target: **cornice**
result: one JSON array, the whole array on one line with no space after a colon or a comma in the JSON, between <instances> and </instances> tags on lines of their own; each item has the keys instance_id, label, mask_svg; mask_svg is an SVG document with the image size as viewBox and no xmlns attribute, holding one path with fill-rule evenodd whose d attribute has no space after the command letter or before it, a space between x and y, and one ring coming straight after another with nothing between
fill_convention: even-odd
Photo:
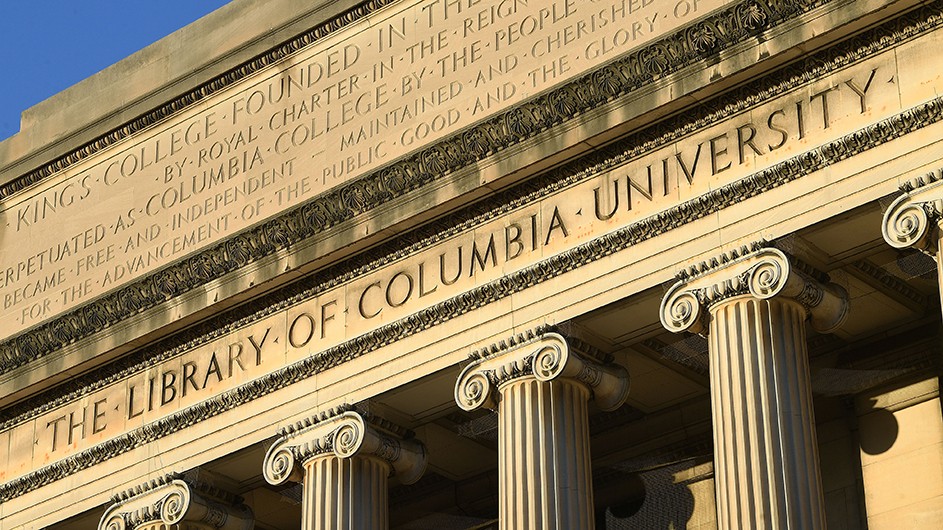
<instances>
[{"instance_id":1,"label":"cornice","mask_svg":"<svg viewBox=\"0 0 943 530\"><path fill-rule=\"evenodd\" d=\"M543 382L559 380L569 380L583 385L590 390L597 405L604 411L613 411L624 403L629 391L629 376L624 367L614 364L603 364L589 351L579 351L574 347L576 343L555 332L539 329L526 338L520 337L511 340L509 345L503 342L488 348L493 353L483 354L477 352L472 361L461 373L456 383L454 393L455 401L463 410L470 411L480 408L497 409L501 387L509 382L524 378L531 378Z\"/></svg>"},{"instance_id":2,"label":"cornice","mask_svg":"<svg viewBox=\"0 0 943 530\"><path fill-rule=\"evenodd\" d=\"M323 231L442 178L445 174L474 164L576 116L646 86L656 80L745 41L821 5L841 0L745 0L726 8L577 79L479 123L470 128L355 181L329 191L296 208L177 263L173 264L44 324L0 343L0 373L8 372L121 321L315 235ZM250 62L62 158L0 188L0 199L71 165L137 131L171 115L250 74L281 59L387 4L391 0L375 0L365 3Z\"/></svg>"},{"instance_id":3,"label":"cornice","mask_svg":"<svg viewBox=\"0 0 943 530\"><path fill-rule=\"evenodd\" d=\"M656 237L687 223L710 215L904 135L943 120L943 98L936 98L732 183L576 247L572 249L355 338L172 415L0 485L1 503L193 425L402 339ZM331 268L248 305L225 314L101 369L94 377L80 378L4 412L3 429L126 376L307 298L373 268L406 255L446 237L596 174L714 121L750 107L829 72L837 70L941 24L943 2L933 2L933 7L919 10L845 43L840 50L829 50L783 72L753 84L729 96L729 105L715 104L690 111L686 115L629 138L581 160L495 196L493 201L483 202L443 221L450 229L436 223L378 247L377 251Z\"/></svg>"},{"instance_id":4,"label":"cornice","mask_svg":"<svg viewBox=\"0 0 943 530\"><path fill-rule=\"evenodd\" d=\"M5 198L79 162L134 134L171 117L189 108L208 97L271 65L288 57L355 22L396 1L392 0L366 0L358 5L269 50L154 109L62 156L0 186L0 200Z\"/></svg>"},{"instance_id":5,"label":"cornice","mask_svg":"<svg viewBox=\"0 0 943 530\"><path fill-rule=\"evenodd\" d=\"M762 241L726 252L710 260L688 268L678 273L678 280L663 297L659 313L663 327L674 333L689 331L696 333L706 333L708 329L708 311L730 298L748 295L761 300L779 297L791 299L803 306L810 317L813 328L822 333L830 333L839 328L846 318L849 304L847 293L840 286L829 283L828 277L766 242Z\"/></svg>"},{"instance_id":6,"label":"cornice","mask_svg":"<svg viewBox=\"0 0 943 530\"><path fill-rule=\"evenodd\" d=\"M173 335L84 377L75 378L63 385L0 412L0 430L25 420L24 414L39 414L220 337L289 306L317 296L332 288L429 247L470 228L487 222L508 212L591 177L596 174L660 148L690 133L756 105L814 79L813 75L822 76L886 48L890 39L909 37L943 23L943 2L937 2L939 8L914 14L903 24L892 23L874 30L869 36L847 42L849 50L827 52L810 58L798 67L744 88L718 102L691 110L686 115L652 127L606 149L502 193L440 221L414 231L380 246L373 251L327 269L244 306L218 316L188 330ZM866 149L856 136L866 140L871 131L886 131L871 143L920 127L909 112L862 130L864 136L854 133L832 143L841 147L822 147L821 151L841 152L848 149ZM778 175L802 169L797 164L816 163L814 153L806 153L743 180L762 184L751 191L755 194L764 192L762 182L776 180ZM683 204L662 214L682 221L682 213L697 201L708 202L710 197L723 195L723 190L717 190L709 196ZM900 123L899 129L886 130L886 125ZM923 107L933 109L932 101Z\"/></svg>"}]
</instances>

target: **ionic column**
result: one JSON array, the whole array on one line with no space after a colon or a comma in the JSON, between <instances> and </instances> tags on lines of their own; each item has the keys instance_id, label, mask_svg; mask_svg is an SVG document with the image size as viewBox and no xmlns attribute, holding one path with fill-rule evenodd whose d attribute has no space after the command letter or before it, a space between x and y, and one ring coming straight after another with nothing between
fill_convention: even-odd
<instances>
[{"instance_id":1,"label":"ionic column","mask_svg":"<svg viewBox=\"0 0 943 530\"><path fill-rule=\"evenodd\" d=\"M186 479L176 475L169 475L115 496L112 505L107 509L98 526L98 530L167 530L172 528L176 530L253 530L255 521L251 509L244 505L241 498L208 485Z\"/></svg>"},{"instance_id":2,"label":"ionic column","mask_svg":"<svg viewBox=\"0 0 943 530\"><path fill-rule=\"evenodd\" d=\"M378 418L362 414L349 407L343 407L286 429L266 454L262 472L269 484L278 485L290 480L303 484L302 530L379 530L388 528L388 478L394 472L404 484L414 483L420 478L426 467L425 446L410 437L406 431Z\"/></svg>"},{"instance_id":3,"label":"ionic column","mask_svg":"<svg viewBox=\"0 0 943 530\"><path fill-rule=\"evenodd\" d=\"M895 248L902 249L911 247L933 257L937 263L939 292L943 303L943 255L940 251L943 233L940 229L940 223L943 218L943 173L939 170L900 186L903 194L893 202L884 214L882 226L882 233L886 242Z\"/></svg>"},{"instance_id":4,"label":"ionic column","mask_svg":"<svg viewBox=\"0 0 943 530\"><path fill-rule=\"evenodd\" d=\"M614 410L623 404L628 392L628 375L622 366L602 364L599 353L585 346L578 352L558 333L544 333L477 357L460 375L455 390L455 400L467 412L483 406L498 411L499 419L499 528L503 530L593 530L594 517L587 401L593 396L602 410Z\"/></svg>"},{"instance_id":5,"label":"ionic column","mask_svg":"<svg viewBox=\"0 0 943 530\"><path fill-rule=\"evenodd\" d=\"M831 332L843 322L848 304L843 288L828 282L828 278L792 260L779 250L758 244L751 250L736 251L685 272L662 300L661 321L670 332L690 331L708 334L714 446L715 486L719 528L784 530L825 529L825 513L818 458L804 321L808 320L820 332Z\"/></svg>"}]
</instances>

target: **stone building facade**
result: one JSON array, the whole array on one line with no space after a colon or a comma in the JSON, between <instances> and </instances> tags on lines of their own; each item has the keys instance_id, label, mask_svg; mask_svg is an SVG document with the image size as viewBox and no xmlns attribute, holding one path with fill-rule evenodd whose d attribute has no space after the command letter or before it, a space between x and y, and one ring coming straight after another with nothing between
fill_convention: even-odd
<instances>
[{"instance_id":1,"label":"stone building facade","mask_svg":"<svg viewBox=\"0 0 943 530\"><path fill-rule=\"evenodd\" d=\"M23 113L21 132L0 144L0 528L6 529L533 529L934 528L943 526L939 222L943 213L943 2L922 0L238 0Z\"/></svg>"}]
</instances>

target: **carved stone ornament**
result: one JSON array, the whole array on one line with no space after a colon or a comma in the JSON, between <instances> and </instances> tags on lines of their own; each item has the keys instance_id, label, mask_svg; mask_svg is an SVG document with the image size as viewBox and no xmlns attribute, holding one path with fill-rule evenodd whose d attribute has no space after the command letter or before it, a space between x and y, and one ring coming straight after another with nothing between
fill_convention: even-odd
<instances>
[{"instance_id":1,"label":"carved stone ornament","mask_svg":"<svg viewBox=\"0 0 943 530\"><path fill-rule=\"evenodd\" d=\"M175 475L170 475L115 496L112 505L105 511L97 530L156 530L171 527L182 530L251 530L255 523L251 509L242 503L241 498L204 484L187 480Z\"/></svg>"},{"instance_id":2,"label":"carved stone ornament","mask_svg":"<svg viewBox=\"0 0 943 530\"><path fill-rule=\"evenodd\" d=\"M937 249L937 233L938 223L943 212L943 170L939 169L900 186L903 194L892 203L885 213L882 224L882 233L886 242L894 248L902 249L910 247L935 256Z\"/></svg>"},{"instance_id":3,"label":"carved stone ornament","mask_svg":"<svg viewBox=\"0 0 943 530\"><path fill-rule=\"evenodd\" d=\"M829 282L826 276L763 241L749 247L745 246L691 267L679 274L679 281L673 285L663 298L660 310L660 317L664 328L676 333L687 331L695 333L707 333L707 317L711 306L735 296L750 295L760 299L768 299L778 296L790 298L806 308L813 328L820 333L829 333L839 328L846 318L848 307L847 293L842 287Z\"/></svg>"},{"instance_id":4,"label":"carved stone ornament","mask_svg":"<svg viewBox=\"0 0 943 530\"><path fill-rule=\"evenodd\" d=\"M569 344L576 341L569 340L557 333L547 332L506 348L483 354L462 371L455 388L455 401L463 410L470 411L482 407L496 410L499 397L498 392L504 383L527 377L547 382L562 379L568 379L584 385L590 389L599 408L605 411L615 410L624 403L629 391L629 375L621 365L600 363L588 352L579 352Z\"/></svg>"},{"instance_id":5,"label":"carved stone ornament","mask_svg":"<svg viewBox=\"0 0 943 530\"><path fill-rule=\"evenodd\" d=\"M411 438L409 433L379 418L361 413L345 405L286 429L268 451L263 462L263 475L270 484L278 485L288 481L303 482L303 471L299 465L312 458L332 453L339 458L350 458L356 456L374 456L389 463L393 471L403 484L412 484L419 480L427 467L427 456L424 445L417 440Z\"/></svg>"},{"instance_id":6,"label":"carved stone ornament","mask_svg":"<svg viewBox=\"0 0 943 530\"><path fill-rule=\"evenodd\" d=\"M707 104L693 107L675 117L656 124L448 216L390 240L373 249L229 311L222 312L182 332L142 348L113 363L35 395L0 411L0 429L7 429L162 362L281 309L318 296L325 291L451 237L470 226L485 224L510 210L535 201L677 141L681 138L820 78L881 54L901 43L943 28L943 1L935 1L738 88ZM320 373L478 309L577 270L737 204L749 197L756 197L929 126L943 122L943 96L939 96L737 180L512 273L325 350L320 355L307 357L248 383L0 485L1 504L149 444L286 387L306 381ZM118 321L128 310L136 314L151 306L124 292L137 289L130 286L57 320L0 343L0 373L7 373L65 347L105 325L94 323ZM269 249L271 245L257 245L245 236L235 236L250 249ZM225 246L235 255L249 256L237 247L243 243L230 241ZM605 82L608 76L587 76Z\"/></svg>"},{"instance_id":7,"label":"carved stone ornament","mask_svg":"<svg viewBox=\"0 0 943 530\"><path fill-rule=\"evenodd\" d=\"M438 181L450 172L468 167L535 136L560 123L650 85L653 81L704 61L706 56L744 45L744 41L819 7L840 0L741 0L711 13L691 27L680 29L604 65L598 69L518 105L369 174L324 193L299 206L165 268L104 295L93 302L0 343L0 370L8 372L122 321L276 253L357 216ZM368 0L258 57L73 151L1 186L0 198L5 198L66 169L176 113L200 104L205 98L271 65L392 3L393 0Z\"/></svg>"}]
</instances>

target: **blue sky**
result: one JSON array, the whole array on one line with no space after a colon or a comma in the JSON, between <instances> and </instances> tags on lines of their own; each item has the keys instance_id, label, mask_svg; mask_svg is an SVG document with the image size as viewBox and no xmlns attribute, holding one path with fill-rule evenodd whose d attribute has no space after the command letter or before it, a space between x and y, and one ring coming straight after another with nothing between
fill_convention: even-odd
<instances>
[{"instance_id":1,"label":"blue sky","mask_svg":"<svg viewBox=\"0 0 943 530\"><path fill-rule=\"evenodd\" d=\"M230 0L5 0L0 11L0 141L19 131L20 112L97 72L225 4Z\"/></svg>"}]
</instances>

